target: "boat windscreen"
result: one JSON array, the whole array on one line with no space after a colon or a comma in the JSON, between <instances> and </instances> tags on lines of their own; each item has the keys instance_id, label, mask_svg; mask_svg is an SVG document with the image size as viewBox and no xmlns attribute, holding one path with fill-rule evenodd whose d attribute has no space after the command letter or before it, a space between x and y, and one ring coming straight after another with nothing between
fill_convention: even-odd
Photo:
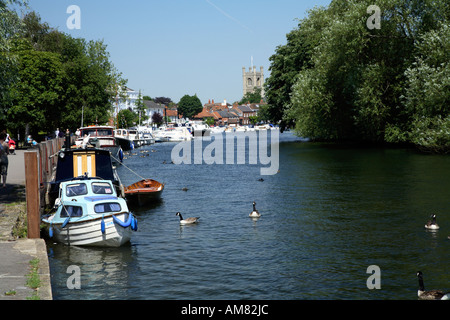
<instances>
[{"instance_id":1,"label":"boat windscreen","mask_svg":"<svg viewBox=\"0 0 450 320\"><path fill-rule=\"evenodd\" d=\"M85 183L75 183L77 184L73 184L67 185L66 190L66 196L72 197L74 196L78 196L87 194L87 187Z\"/></svg>"},{"instance_id":2,"label":"boat windscreen","mask_svg":"<svg viewBox=\"0 0 450 320\"><path fill-rule=\"evenodd\" d=\"M121 211L121 207L119 203L101 203L103 204L99 204L95 205L94 209L96 213L116 212L120 212Z\"/></svg>"}]
</instances>

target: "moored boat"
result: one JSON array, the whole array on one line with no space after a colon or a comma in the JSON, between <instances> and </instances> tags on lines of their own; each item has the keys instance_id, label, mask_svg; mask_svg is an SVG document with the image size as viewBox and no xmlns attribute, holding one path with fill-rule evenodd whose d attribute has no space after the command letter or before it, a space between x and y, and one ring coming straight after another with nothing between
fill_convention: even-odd
<instances>
[{"instance_id":1,"label":"moored boat","mask_svg":"<svg viewBox=\"0 0 450 320\"><path fill-rule=\"evenodd\" d=\"M80 176L97 177L112 181L114 187L117 194L123 196L123 187L115 167L112 162L111 154L108 150L88 147L89 148L70 148L66 142L66 146L53 156L57 156L57 164L51 180L47 194L47 204L53 204L58 196L60 183L62 182L71 180Z\"/></svg>"},{"instance_id":2,"label":"moored boat","mask_svg":"<svg viewBox=\"0 0 450 320\"><path fill-rule=\"evenodd\" d=\"M91 126L80 128L80 135L75 142L76 146L81 147L79 146L85 147L89 144L93 146L98 148L103 149L110 151L113 158L113 162L115 162L115 159L122 161L123 156L123 152L121 146L117 142L114 133L114 128L110 126L98 126L94 125L96 126Z\"/></svg>"},{"instance_id":3,"label":"moored boat","mask_svg":"<svg viewBox=\"0 0 450 320\"><path fill-rule=\"evenodd\" d=\"M136 203L142 206L150 202L159 200L164 189L164 184L152 179L143 179L129 186L124 188L124 193L127 200L132 203Z\"/></svg>"},{"instance_id":4,"label":"moored boat","mask_svg":"<svg viewBox=\"0 0 450 320\"><path fill-rule=\"evenodd\" d=\"M60 188L59 197L56 202L55 207L57 207L56 212L52 215L44 217L42 221L47 225L49 236L66 245L83 246L118 247L130 241L132 231L137 231L137 220L129 210L125 199L117 197L117 195L111 181L85 177L80 177L60 184Z\"/></svg>"}]
</instances>

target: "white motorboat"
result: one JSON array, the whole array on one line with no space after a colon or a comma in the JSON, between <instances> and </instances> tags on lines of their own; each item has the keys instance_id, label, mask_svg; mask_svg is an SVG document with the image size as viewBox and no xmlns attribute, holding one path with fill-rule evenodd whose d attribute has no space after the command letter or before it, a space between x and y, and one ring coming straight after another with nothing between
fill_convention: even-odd
<instances>
[{"instance_id":1,"label":"white motorboat","mask_svg":"<svg viewBox=\"0 0 450 320\"><path fill-rule=\"evenodd\" d=\"M78 130L80 130L79 135L75 142L76 146L81 147L86 147L87 145L91 145L98 148L103 149L110 151L114 159L123 159L123 152L120 144L116 140L114 133L114 128L110 126L98 126L94 125L94 126L83 127Z\"/></svg>"},{"instance_id":2,"label":"white motorboat","mask_svg":"<svg viewBox=\"0 0 450 320\"><path fill-rule=\"evenodd\" d=\"M52 215L44 217L42 221L47 225L49 236L59 242L67 245L84 246L118 247L130 241L132 231L137 231L137 220L128 209L125 199L117 197L114 187L110 181L96 178L80 177L65 182L61 182L59 197L55 202L56 212Z\"/></svg>"}]
</instances>

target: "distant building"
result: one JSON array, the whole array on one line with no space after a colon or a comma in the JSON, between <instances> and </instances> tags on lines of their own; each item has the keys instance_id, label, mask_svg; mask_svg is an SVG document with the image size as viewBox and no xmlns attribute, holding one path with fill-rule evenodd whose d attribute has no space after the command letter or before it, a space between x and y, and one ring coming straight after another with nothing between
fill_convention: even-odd
<instances>
[{"instance_id":1,"label":"distant building","mask_svg":"<svg viewBox=\"0 0 450 320\"><path fill-rule=\"evenodd\" d=\"M147 124L151 125L153 121L152 118L155 113L159 113L162 117L164 117L164 113L165 105L160 104L156 103L153 101L143 100L143 102L146 108L146 115L148 118Z\"/></svg>"},{"instance_id":2,"label":"distant building","mask_svg":"<svg viewBox=\"0 0 450 320\"><path fill-rule=\"evenodd\" d=\"M254 66L250 67L248 72L247 72L245 67L242 68L243 84L243 94L244 96L248 93L254 92L255 88L260 88L261 90L261 96L264 96L264 86L263 88L264 80L264 73L262 65L259 72L256 71L256 67Z\"/></svg>"},{"instance_id":3,"label":"distant building","mask_svg":"<svg viewBox=\"0 0 450 320\"><path fill-rule=\"evenodd\" d=\"M122 92L117 96L116 102L114 116L117 116L118 113L123 110L131 108L134 111L136 107L136 102L139 98L139 92L127 87L123 87ZM125 96L125 98L121 98L120 96Z\"/></svg>"}]
</instances>

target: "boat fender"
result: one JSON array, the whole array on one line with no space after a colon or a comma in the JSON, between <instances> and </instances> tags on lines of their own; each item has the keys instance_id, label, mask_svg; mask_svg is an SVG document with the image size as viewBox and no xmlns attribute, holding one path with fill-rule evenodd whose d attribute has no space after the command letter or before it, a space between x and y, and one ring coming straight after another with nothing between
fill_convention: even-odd
<instances>
[{"instance_id":1,"label":"boat fender","mask_svg":"<svg viewBox=\"0 0 450 320\"><path fill-rule=\"evenodd\" d=\"M112 216L115 223L121 226L121 227L126 228L130 226L133 218L132 214L129 214L126 222L123 222L115 216L114 215Z\"/></svg>"},{"instance_id":2,"label":"boat fender","mask_svg":"<svg viewBox=\"0 0 450 320\"><path fill-rule=\"evenodd\" d=\"M64 222L62 225L61 229L62 227L62 229L65 228L68 223L70 219L70 215Z\"/></svg>"},{"instance_id":3,"label":"boat fender","mask_svg":"<svg viewBox=\"0 0 450 320\"><path fill-rule=\"evenodd\" d=\"M119 159L122 164L123 160L124 155L123 157L123 151L121 148L119 151Z\"/></svg>"},{"instance_id":4,"label":"boat fender","mask_svg":"<svg viewBox=\"0 0 450 320\"><path fill-rule=\"evenodd\" d=\"M53 238L53 230L52 223L50 223L49 233L49 237L52 238Z\"/></svg>"},{"instance_id":5,"label":"boat fender","mask_svg":"<svg viewBox=\"0 0 450 320\"><path fill-rule=\"evenodd\" d=\"M136 218L134 217L132 217L131 225L131 229L134 231L137 231L138 227L138 223Z\"/></svg>"},{"instance_id":6,"label":"boat fender","mask_svg":"<svg viewBox=\"0 0 450 320\"><path fill-rule=\"evenodd\" d=\"M105 230L106 232L105 227L104 217L102 214L101 226L101 230L102 234L105 234Z\"/></svg>"}]
</instances>

